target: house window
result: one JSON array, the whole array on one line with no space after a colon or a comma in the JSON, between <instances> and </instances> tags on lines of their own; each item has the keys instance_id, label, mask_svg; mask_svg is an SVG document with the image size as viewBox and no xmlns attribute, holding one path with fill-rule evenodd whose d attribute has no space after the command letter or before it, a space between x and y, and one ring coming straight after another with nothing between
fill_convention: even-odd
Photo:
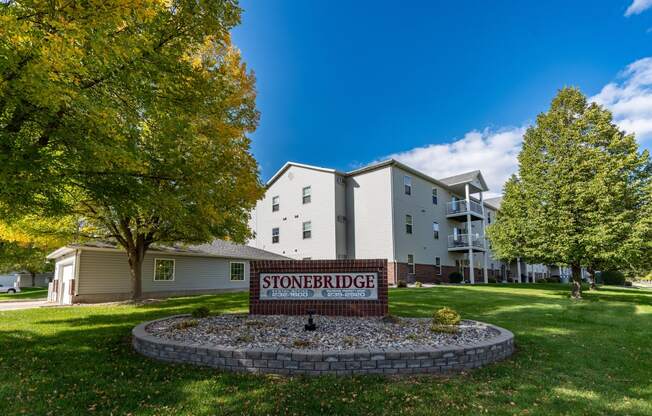
<instances>
[{"instance_id":1,"label":"house window","mask_svg":"<svg viewBox=\"0 0 652 416\"><path fill-rule=\"evenodd\" d=\"M279 228L273 228L272 231L272 243L279 243L280 232Z\"/></svg>"},{"instance_id":2,"label":"house window","mask_svg":"<svg viewBox=\"0 0 652 416\"><path fill-rule=\"evenodd\" d=\"M154 281L174 281L175 275L175 260L171 259L155 259L155 266Z\"/></svg>"},{"instance_id":3,"label":"house window","mask_svg":"<svg viewBox=\"0 0 652 416\"><path fill-rule=\"evenodd\" d=\"M438 195L437 188L432 187L432 203L435 205L437 205L438 201Z\"/></svg>"},{"instance_id":4,"label":"house window","mask_svg":"<svg viewBox=\"0 0 652 416\"><path fill-rule=\"evenodd\" d=\"M415 270L414 255L412 254L408 254L407 257L408 268L408 272L411 274L415 274Z\"/></svg>"},{"instance_id":5,"label":"house window","mask_svg":"<svg viewBox=\"0 0 652 416\"><path fill-rule=\"evenodd\" d=\"M406 195L411 195L412 184L411 177L406 175L405 177L404 175L404 191Z\"/></svg>"},{"instance_id":6,"label":"house window","mask_svg":"<svg viewBox=\"0 0 652 416\"><path fill-rule=\"evenodd\" d=\"M433 222L433 238L435 239L439 239L439 225L437 222Z\"/></svg>"},{"instance_id":7,"label":"house window","mask_svg":"<svg viewBox=\"0 0 652 416\"><path fill-rule=\"evenodd\" d=\"M489 211L487 211L487 223L490 224L491 224L491 212Z\"/></svg>"},{"instance_id":8,"label":"house window","mask_svg":"<svg viewBox=\"0 0 652 416\"><path fill-rule=\"evenodd\" d=\"M303 239L307 239L311 238L311 221L306 221L308 222L303 222Z\"/></svg>"},{"instance_id":9,"label":"house window","mask_svg":"<svg viewBox=\"0 0 652 416\"><path fill-rule=\"evenodd\" d=\"M245 264L242 262L231 262L230 264L231 268L230 273L230 280L233 281L243 281L245 278Z\"/></svg>"},{"instance_id":10,"label":"house window","mask_svg":"<svg viewBox=\"0 0 652 416\"><path fill-rule=\"evenodd\" d=\"M303 204L306 204L311 202L311 187L309 186L305 187L304 187L302 191L302 200Z\"/></svg>"},{"instance_id":11,"label":"house window","mask_svg":"<svg viewBox=\"0 0 652 416\"><path fill-rule=\"evenodd\" d=\"M442 275L442 268L441 261L440 257L435 257L435 262L436 274L438 275Z\"/></svg>"},{"instance_id":12,"label":"house window","mask_svg":"<svg viewBox=\"0 0 652 416\"><path fill-rule=\"evenodd\" d=\"M274 196L272 199L272 211L274 212L279 211L280 205L280 197L278 196Z\"/></svg>"},{"instance_id":13,"label":"house window","mask_svg":"<svg viewBox=\"0 0 652 416\"><path fill-rule=\"evenodd\" d=\"M408 234L412 234L413 230L413 225L412 216L410 215L406 215L405 220L406 233Z\"/></svg>"}]
</instances>

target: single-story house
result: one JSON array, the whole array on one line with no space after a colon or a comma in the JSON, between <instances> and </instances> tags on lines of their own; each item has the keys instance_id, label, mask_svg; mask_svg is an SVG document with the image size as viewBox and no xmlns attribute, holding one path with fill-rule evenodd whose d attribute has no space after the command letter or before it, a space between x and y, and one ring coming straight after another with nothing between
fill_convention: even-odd
<instances>
[{"instance_id":1,"label":"single-story house","mask_svg":"<svg viewBox=\"0 0 652 416\"><path fill-rule=\"evenodd\" d=\"M288 258L261 249L220 240L217 240L210 244L192 246L152 247L146 253L142 268L142 286L143 296L149 298L243 290L249 290L249 263L253 260L283 260ZM48 286L48 301L62 304L104 302L129 299L131 290L131 275L125 251L114 244L97 242L65 246L49 254L47 258L55 262L54 280Z\"/></svg>"}]
</instances>

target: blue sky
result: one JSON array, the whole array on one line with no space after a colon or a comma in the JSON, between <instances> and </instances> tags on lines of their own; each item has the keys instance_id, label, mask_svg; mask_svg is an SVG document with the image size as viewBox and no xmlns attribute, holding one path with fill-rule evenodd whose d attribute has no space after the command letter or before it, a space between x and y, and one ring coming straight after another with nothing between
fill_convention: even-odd
<instances>
[{"instance_id":1,"label":"blue sky","mask_svg":"<svg viewBox=\"0 0 652 416\"><path fill-rule=\"evenodd\" d=\"M234 42L257 77L258 107L262 114L258 130L252 136L254 153L260 164L262 178L267 179L288 160L346 170L391 156L438 177L480 167L488 178L493 191L498 192L504 178L513 172L523 130L547 106L558 89L567 85L579 86L586 95L614 110L621 127L637 133L643 147L652 146L652 60L643 59L652 56L652 0L574 1L462 1L456 2L412 1L408 5L393 1L319 1L243 0L243 23L233 33Z\"/></svg>"}]
</instances>

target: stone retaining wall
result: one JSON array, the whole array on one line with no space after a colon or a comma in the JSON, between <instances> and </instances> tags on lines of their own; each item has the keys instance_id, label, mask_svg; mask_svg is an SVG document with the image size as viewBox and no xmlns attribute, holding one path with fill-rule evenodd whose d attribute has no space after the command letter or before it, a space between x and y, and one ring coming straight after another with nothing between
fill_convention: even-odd
<instances>
[{"instance_id":1,"label":"stone retaining wall","mask_svg":"<svg viewBox=\"0 0 652 416\"><path fill-rule=\"evenodd\" d=\"M330 374L341 375L364 374L414 374L419 373L446 374L483 366L509 357L514 351L513 334L507 329L491 326L500 332L498 336L473 345L444 347L440 348L428 347L397 349L361 349L334 351L276 348L254 349L238 349L200 344L182 343L153 336L146 332L146 327L155 321L151 321L139 325L133 329L133 345L136 351L144 355L158 360L207 366L231 371L255 373L270 373L286 375L323 375Z\"/></svg>"}]
</instances>

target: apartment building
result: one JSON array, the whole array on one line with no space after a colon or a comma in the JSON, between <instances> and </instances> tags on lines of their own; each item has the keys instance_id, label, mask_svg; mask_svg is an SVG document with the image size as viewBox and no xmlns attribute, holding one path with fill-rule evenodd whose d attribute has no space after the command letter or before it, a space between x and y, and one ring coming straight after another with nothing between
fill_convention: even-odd
<instances>
[{"instance_id":1,"label":"apartment building","mask_svg":"<svg viewBox=\"0 0 652 416\"><path fill-rule=\"evenodd\" d=\"M257 205L252 215L251 226L255 234L249 245L296 259L347 259L384 258L388 260L390 283L402 279L426 282L448 281L449 275L456 271L461 272L469 283L486 282L491 278L501 281L509 278L519 282L532 266L519 261L514 264L506 264L493 257L490 246L485 237L485 227L495 220L499 205L499 199L484 200L483 195L489 190L480 171L473 171L446 178L435 179L398 161L391 159L348 172L290 162L286 163L268 182L266 195Z\"/></svg>"}]
</instances>

